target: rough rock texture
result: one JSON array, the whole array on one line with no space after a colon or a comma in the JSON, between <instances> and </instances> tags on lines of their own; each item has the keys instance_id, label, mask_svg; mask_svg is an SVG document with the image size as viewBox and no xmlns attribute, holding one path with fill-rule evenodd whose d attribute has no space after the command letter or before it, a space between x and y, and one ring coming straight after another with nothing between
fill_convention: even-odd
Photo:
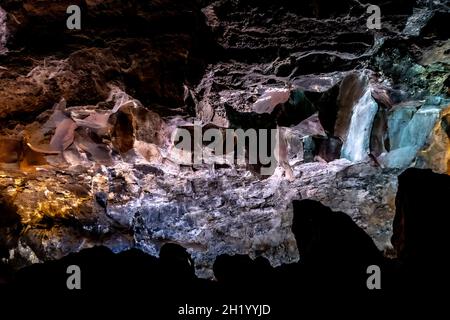
<instances>
[{"instance_id":1,"label":"rough rock texture","mask_svg":"<svg viewBox=\"0 0 450 320\"><path fill-rule=\"evenodd\" d=\"M38 259L57 259L71 251L102 244L109 246L114 250L121 250L135 245L153 254L157 254L161 245L167 242L176 242L190 249L198 266L207 269L218 253L248 253L266 256L273 264L288 263L298 258L295 242L290 231L292 200L305 198L319 200L329 206L346 212L370 233L380 248L386 247L391 231L391 221L395 209L394 202L397 185L395 172L385 171L369 165L353 165L344 159L328 164L313 163L293 168L297 178L292 184L281 178L279 173L263 181L247 175L245 171L221 170L213 180L207 170L199 173L181 172L176 175L165 174L158 168L148 165L128 165L120 164L108 168L106 172L87 172L80 176L79 172L63 171L58 173L43 171L37 174L3 176L0 180L5 192L13 204L18 206L17 211L23 223L33 227L23 233L21 239L23 247L28 247L36 254Z\"/></svg>"},{"instance_id":2,"label":"rough rock texture","mask_svg":"<svg viewBox=\"0 0 450 320\"><path fill-rule=\"evenodd\" d=\"M45 1L33 1L2 1L2 6L9 14L6 25L8 31L7 35L11 43L8 47L16 52L1 59L2 66L0 100L6 102L0 113L0 117L33 113L49 108L63 96L70 105L77 104L83 105L102 101L107 98L109 91L108 85L117 82L146 104L163 104L165 108L177 108L183 105L184 90L183 85L191 81L196 82L202 74L205 57L211 49L208 32L203 22L204 18L195 1L151 1L146 3L137 1L129 1L125 3L118 1L88 1L83 6L83 28L79 31L71 31L65 27L67 5L76 3L72 1L60 1L56 4Z\"/></svg>"},{"instance_id":3,"label":"rough rock texture","mask_svg":"<svg viewBox=\"0 0 450 320\"><path fill-rule=\"evenodd\" d=\"M267 257L274 266L300 259L291 229L293 199L313 199L351 216L374 240L379 249L389 251L398 175L410 165L449 173L449 86L448 34L442 23L448 19L450 12L445 3L417 1L371 1L382 6L382 30L367 30L366 2L349 0L341 3L313 0L301 2L247 0L191 1L171 0L149 1L79 1L83 11L82 31L69 31L65 26L67 2L4 0L0 12L0 203L2 208L0 253L14 267L63 257L69 253L102 244L117 252L136 246L156 256L164 243L178 243L190 250L199 275L209 278L215 257L225 253ZM180 165L172 136L178 126L194 130L193 119L213 128L281 128L286 134L286 158L270 177L260 175L255 167L219 161L212 156L199 165Z\"/></svg>"}]
</instances>

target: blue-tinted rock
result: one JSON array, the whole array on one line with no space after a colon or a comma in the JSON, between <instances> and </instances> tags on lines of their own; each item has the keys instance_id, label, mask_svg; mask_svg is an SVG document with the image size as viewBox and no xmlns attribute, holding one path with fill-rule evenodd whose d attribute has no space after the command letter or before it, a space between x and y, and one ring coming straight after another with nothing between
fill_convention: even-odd
<instances>
[{"instance_id":1,"label":"blue-tinted rock","mask_svg":"<svg viewBox=\"0 0 450 320\"><path fill-rule=\"evenodd\" d=\"M414 115L417 109L416 105L412 104L411 105L407 104L409 105L404 105L396 107L389 113L388 120L388 132L390 145L390 149L394 150L400 147L400 141L403 133L409 122Z\"/></svg>"},{"instance_id":2,"label":"blue-tinted rock","mask_svg":"<svg viewBox=\"0 0 450 320\"><path fill-rule=\"evenodd\" d=\"M433 11L427 8L415 8L413 14L408 19L405 27L403 31L404 34L410 36L419 36L422 30L427 24L433 15Z\"/></svg>"},{"instance_id":3,"label":"blue-tinted rock","mask_svg":"<svg viewBox=\"0 0 450 320\"><path fill-rule=\"evenodd\" d=\"M429 136L431 131L435 125L440 116L440 114L444 106L439 106L425 105L416 112L412 119L405 128L400 140L399 148L413 146L418 150L422 148L425 144Z\"/></svg>"},{"instance_id":4,"label":"blue-tinted rock","mask_svg":"<svg viewBox=\"0 0 450 320\"><path fill-rule=\"evenodd\" d=\"M379 157L379 162L385 166L391 168L407 168L412 163L415 158L417 154L417 149L413 145L409 147L405 147L394 150L390 152Z\"/></svg>"},{"instance_id":5,"label":"blue-tinted rock","mask_svg":"<svg viewBox=\"0 0 450 320\"><path fill-rule=\"evenodd\" d=\"M392 111L389 118L389 134L391 146L391 151L387 154L381 156L379 160L388 167L397 168L405 168L412 164L420 152L422 153L430 143L436 140L434 136L439 132L434 128L440 128L441 119L448 108L448 102L440 97L429 97L424 105L416 113L414 105L402 107ZM426 157L414 165L428 168L436 166L440 168L438 171L446 171L446 143L438 143L439 147L436 147L432 157ZM445 134L441 132L439 141L445 140ZM437 165L437 162L442 162L444 165Z\"/></svg>"}]
</instances>

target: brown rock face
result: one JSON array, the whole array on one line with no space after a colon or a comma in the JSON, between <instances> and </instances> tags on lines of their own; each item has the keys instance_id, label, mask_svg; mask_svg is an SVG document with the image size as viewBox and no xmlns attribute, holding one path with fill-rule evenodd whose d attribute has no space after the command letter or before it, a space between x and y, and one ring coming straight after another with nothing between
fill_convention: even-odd
<instances>
[{"instance_id":1,"label":"brown rock face","mask_svg":"<svg viewBox=\"0 0 450 320\"><path fill-rule=\"evenodd\" d=\"M22 152L22 141L19 139L3 137L1 138L0 139L0 162L5 163L16 163L20 161L20 159Z\"/></svg>"},{"instance_id":2,"label":"brown rock face","mask_svg":"<svg viewBox=\"0 0 450 320\"><path fill-rule=\"evenodd\" d=\"M347 137L348 131L350 126L351 118L355 104L360 100L364 93L367 88L368 82L368 78L365 76L358 73L354 73L344 78L341 84L339 95L337 99L338 107L339 111L336 118L336 122L334 132L335 136L339 137L344 141Z\"/></svg>"},{"instance_id":3,"label":"brown rock face","mask_svg":"<svg viewBox=\"0 0 450 320\"><path fill-rule=\"evenodd\" d=\"M432 131L432 134L425 148L421 152L418 160L422 168L431 168L434 172L450 174L450 139L449 130L450 110L450 106L442 111L438 120Z\"/></svg>"}]
</instances>

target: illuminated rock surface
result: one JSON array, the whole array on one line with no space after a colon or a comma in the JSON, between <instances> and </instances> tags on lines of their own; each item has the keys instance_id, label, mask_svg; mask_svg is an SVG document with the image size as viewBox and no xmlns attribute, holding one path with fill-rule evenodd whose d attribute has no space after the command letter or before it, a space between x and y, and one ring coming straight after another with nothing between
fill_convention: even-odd
<instances>
[{"instance_id":1,"label":"illuminated rock surface","mask_svg":"<svg viewBox=\"0 0 450 320\"><path fill-rule=\"evenodd\" d=\"M300 257L291 229L293 199L311 199L319 201L333 210L346 213L371 236L380 250L390 250L398 175L409 166L432 169L437 172L449 173L449 90L448 31L439 24L449 17L448 7L439 4L413 11L414 1L388 2L382 6L383 29L367 30L365 8L353 0L331 5L320 1L306 1L300 5L282 1L283 5L266 1L187 1L167 0L150 2L86 1L82 31L71 32L65 28L66 2L50 6L44 1L25 1L5 0L1 4L7 16L0 11L0 204L7 214L0 227L0 251L10 265L18 268L32 263L61 258L67 254L97 245L104 245L117 252L136 247L156 256L164 243L177 243L187 248L194 260L199 275L210 278L215 257L227 253L267 257L274 266L295 261ZM180 166L171 161L172 135L177 126L186 126L195 119L214 127L264 128L289 127L289 161L294 180L288 181L279 167L271 177L262 177L249 166L210 165Z\"/></svg>"},{"instance_id":2,"label":"illuminated rock surface","mask_svg":"<svg viewBox=\"0 0 450 320\"><path fill-rule=\"evenodd\" d=\"M370 135L372 131L372 127L375 116L378 109L378 105L372 97L370 88L369 88L354 106L348 134L342 149L341 156L352 161L360 161L364 159L370 151Z\"/></svg>"}]
</instances>

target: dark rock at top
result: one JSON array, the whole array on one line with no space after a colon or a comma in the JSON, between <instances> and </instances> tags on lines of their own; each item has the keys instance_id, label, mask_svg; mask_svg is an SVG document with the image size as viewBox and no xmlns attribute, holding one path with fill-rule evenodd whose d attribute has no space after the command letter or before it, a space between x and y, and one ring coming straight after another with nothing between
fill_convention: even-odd
<instances>
[{"instance_id":1,"label":"dark rock at top","mask_svg":"<svg viewBox=\"0 0 450 320\"><path fill-rule=\"evenodd\" d=\"M108 83L120 84L145 104L161 104L167 107L181 108L184 104L183 85L198 82L209 58L214 50L211 36L199 7L195 1L97 1L19 1L2 1L2 7L7 13L8 47L11 51L7 57L0 57L0 62L6 69L2 71L0 101L8 101L8 109L0 111L0 118L13 114L30 113L34 114L50 106L62 96L71 104L94 104L106 99L108 95ZM41 64L36 62L38 57L48 58L49 62L41 66L45 74L48 67L58 65L54 79L42 83L34 77L26 78L26 74ZM73 4L80 5L82 13L82 30L68 30L66 26L66 8ZM60 61L68 57L67 62ZM41 99L36 99L36 95L40 95ZM73 82L73 86L66 82Z\"/></svg>"}]
</instances>

